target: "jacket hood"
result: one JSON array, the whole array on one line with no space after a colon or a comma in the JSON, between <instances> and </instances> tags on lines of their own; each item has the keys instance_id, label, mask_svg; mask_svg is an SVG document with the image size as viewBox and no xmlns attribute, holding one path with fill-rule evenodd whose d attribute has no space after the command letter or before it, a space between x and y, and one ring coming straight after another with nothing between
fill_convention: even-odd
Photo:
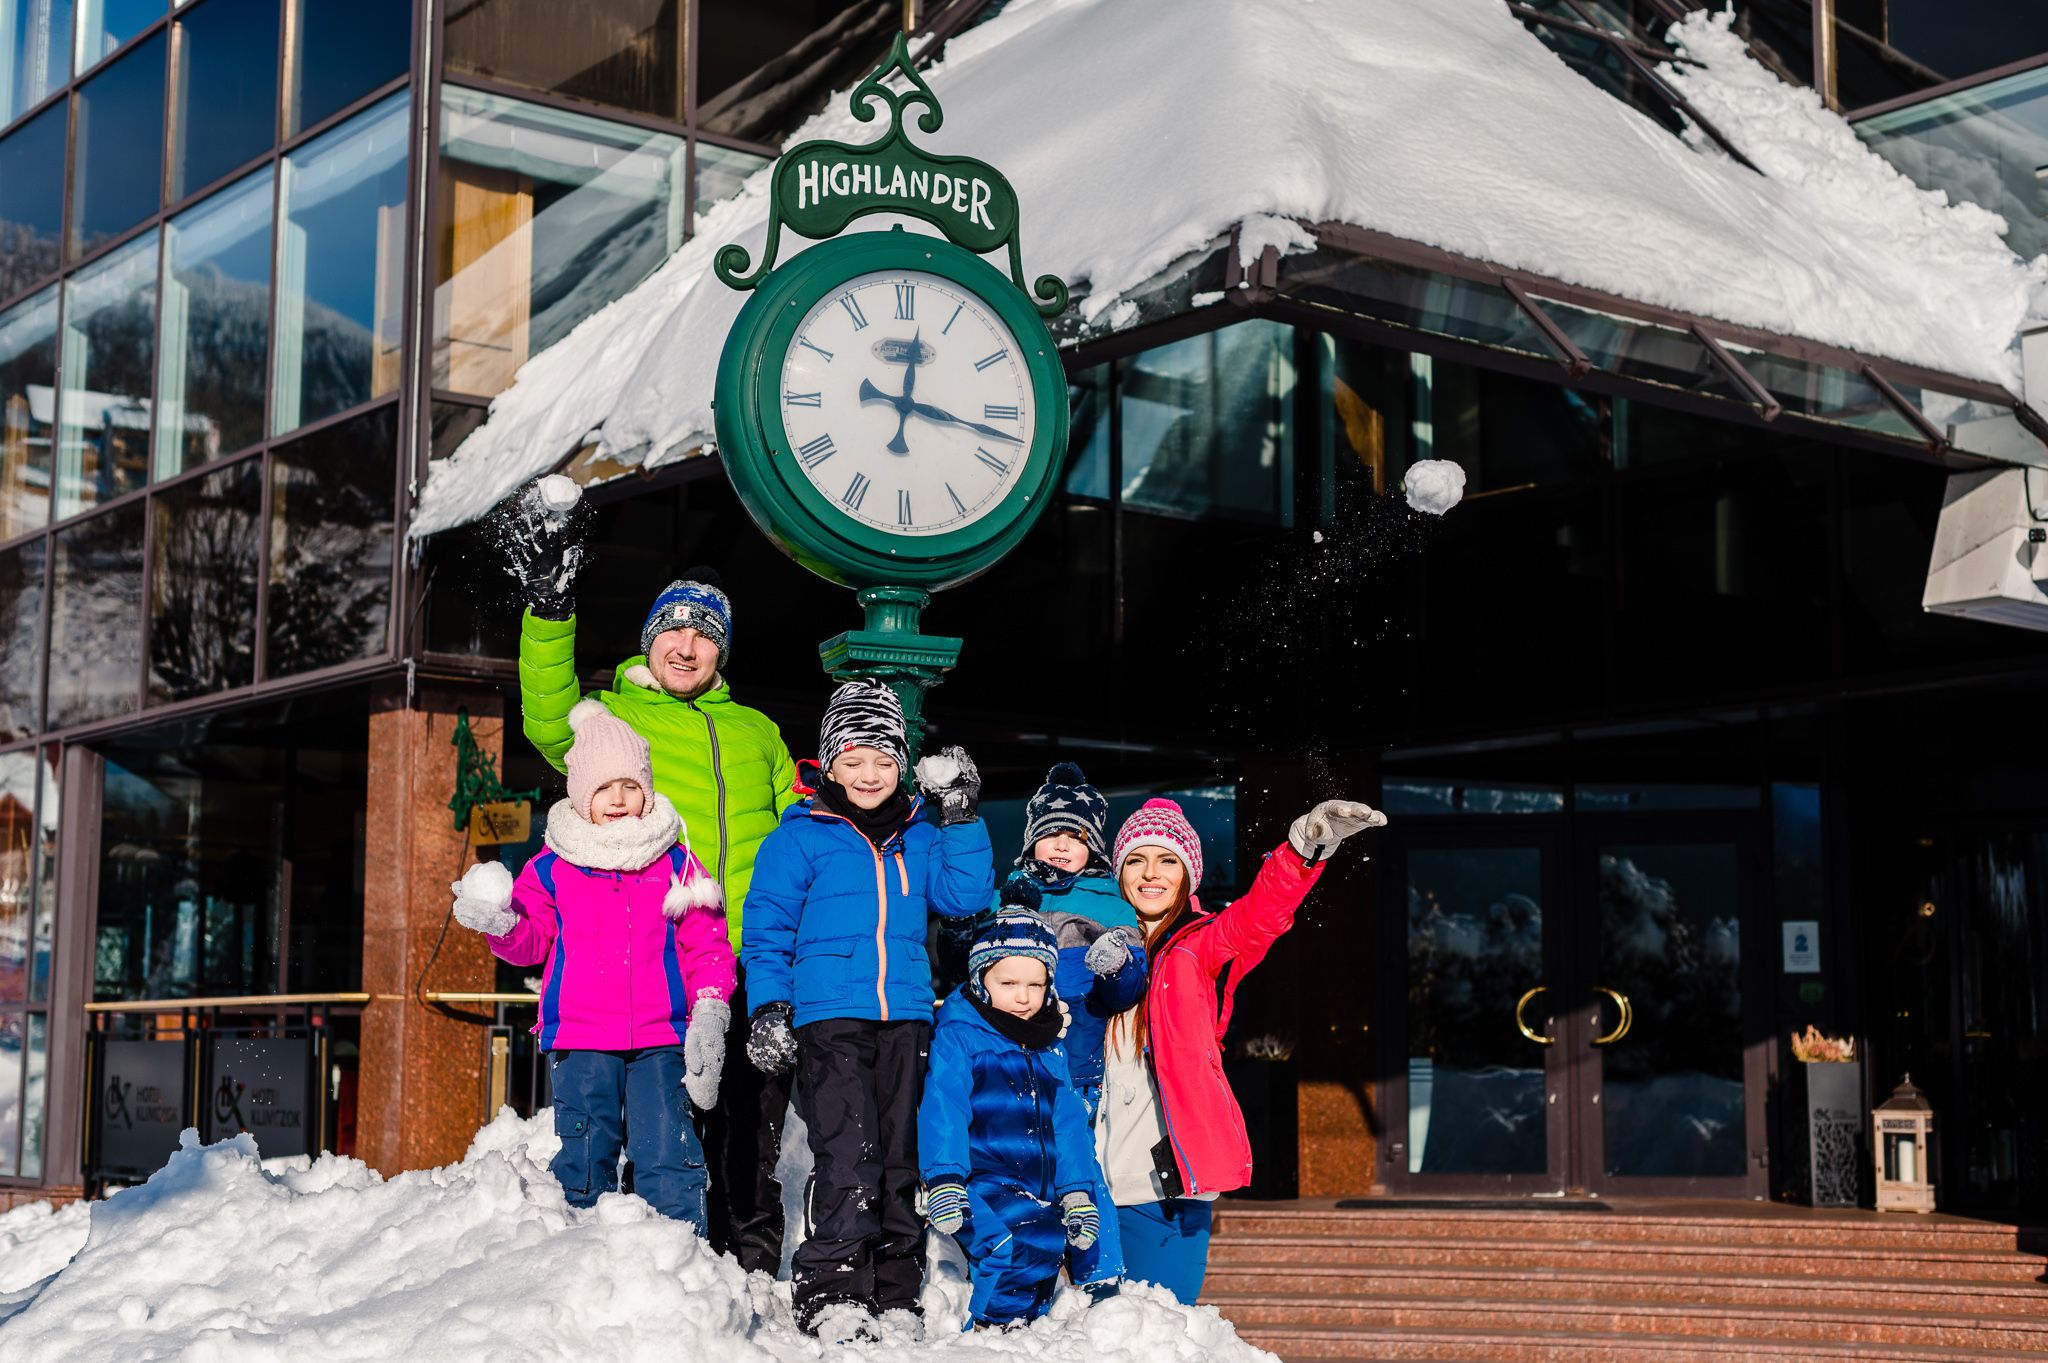
<instances>
[{"instance_id":1,"label":"jacket hood","mask_svg":"<svg viewBox=\"0 0 2048 1363\"><path fill-rule=\"evenodd\" d=\"M648 811L641 816L603 824L593 823L578 815L568 800L560 800L549 810L543 839L546 846L571 864L584 869L617 871L640 870L654 863L687 836L681 817L667 797L655 791Z\"/></svg>"},{"instance_id":2,"label":"jacket hood","mask_svg":"<svg viewBox=\"0 0 2048 1363\"><path fill-rule=\"evenodd\" d=\"M690 701L683 701L664 690L654 676L643 653L618 664L614 676L614 691L634 704L691 704L702 705L731 703L729 683L721 669L711 688Z\"/></svg>"}]
</instances>

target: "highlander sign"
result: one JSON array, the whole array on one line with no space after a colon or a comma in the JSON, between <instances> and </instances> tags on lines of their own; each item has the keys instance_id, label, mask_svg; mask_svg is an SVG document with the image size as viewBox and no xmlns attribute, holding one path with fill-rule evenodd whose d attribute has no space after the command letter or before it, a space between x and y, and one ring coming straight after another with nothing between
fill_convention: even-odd
<instances>
[{"instance_id":1,"label":"highlander sign","mask_svg":"<svg viewBox=\"0 0 2048 1363\"><path fill-rule=\"evenodd\" d=\"M217 1036L211 1040L211 1061L202 1108L202 1132L208 1144L246 1131L254 1136L263 1158L313 1153L309 1076L312 1039Z\"/></svg>"}]
</instances>

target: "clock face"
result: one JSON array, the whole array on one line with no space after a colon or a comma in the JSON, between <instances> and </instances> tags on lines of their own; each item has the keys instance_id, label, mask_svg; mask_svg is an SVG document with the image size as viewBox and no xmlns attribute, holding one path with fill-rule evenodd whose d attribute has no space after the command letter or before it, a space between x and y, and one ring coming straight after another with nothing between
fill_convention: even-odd
<instances>
[{"instance_id":1,"label":"clock face","mask_svg":"<svg viewBox=\"0 0 2048 1363\"><path fill-rule=\"evenodd\" d=\"M1011 329L975 292L934 273L897 269L859 275L831 288L805 313L784 353L778 405L791 456L817 492L841 513L874 529L898 536L932 536L966 527L995 511L1023 475L1034 436L1034 387L1026 357Z\"/></svg>"}]
</instances>

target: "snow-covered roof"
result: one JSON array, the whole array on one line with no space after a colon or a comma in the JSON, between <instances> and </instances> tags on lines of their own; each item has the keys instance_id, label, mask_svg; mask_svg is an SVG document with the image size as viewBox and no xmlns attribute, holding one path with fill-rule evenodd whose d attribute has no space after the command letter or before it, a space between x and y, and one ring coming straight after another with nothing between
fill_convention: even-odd
<instances>
[{"instance_id":1,"label":"snow-covered roof","mask_svg":"<svg viewBox=\"0 0 2048 1363\"><path fill-rule=\"evenodd\" d=\"M1783 84L1754 61L1721 15L1693 14L1669 38L1695 65L1666 67L1664 75L1764 173L1755 174L1697 135L1683 141L1575 73L1498 0L1315 0L1246 5L1236 0L1015 0L995 19L953 40L926 76L944 104L945 126L922 144L986 159L1007 173L1021 196L1025 278L1051 272L1087 289L1077 306L1093 328L1120 325L1127 295L1241 225L1288 245L1275 220L1344 223L1645 304L2019 389L2016 334L2048 277L2048 258L2022 263L2005 245L1999 216L1918 188L1864 146L1808 89ZM697 235L642 284L527 363L477 431L431 473L412 522L419 536L474 520L521 483L588 443L614 462L656 466L712 440L711 391L719 348L745 296L725 288L708 269L713 252L736 239L760 259L769 190L765 171L699 223ZM862 142L874 136L836 101L795 136ZM787 237L783 261L806 243Z\"/></svg>"}]
</instances>

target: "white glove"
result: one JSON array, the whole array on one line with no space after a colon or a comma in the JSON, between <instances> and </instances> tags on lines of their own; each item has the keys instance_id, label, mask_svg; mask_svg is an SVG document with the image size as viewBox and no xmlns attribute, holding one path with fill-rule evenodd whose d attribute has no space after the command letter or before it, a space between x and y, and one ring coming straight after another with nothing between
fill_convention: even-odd
<instances>
[{"instance_id":1,"label":"white glove","mask_svg":"<svg viewBox=\"0 0 2048 1363\"><path fill-rule=\"evenodd\" d=\"M725 1056L726 1037L731 1017L729 1004L723 1000L705 993L696 1000L684 1037L685 1087L693 1103L700 1109L711 1110L717 1103Z\"/></svg>"},{"instance_id":2,"label":"white glove","mask_svg":"<svg viewBox=\"0 0 2048 1363\"><path fill-rule=\"evenodd\" d=\"M1346 838L1365 829L1385 826L1388 820L1384 814L1361 802L1339 801L1323 801L1295 820L1289 830L1288 840L1293 849L1306 861L1312 864L1322 861Z\"/></svg>"},{"instance_id":3,"label":"white glove","mask_svg":"<svg viewBox=\"0 0 2048 1363\"><path fill-rule=\"evenodd\" d=\"M1118 928L1106 931L1092 942L1083 956L1084 965L1096 977L1110 977L1120 972L1131 959L1131 948L1135 935L1132 929Z\"/></svg>"},{"instance_id":4,"label":"white glove","mask_svg":"<svg viewBox=\"0 0 2048 1363\"><path fill-rule=\"evenodd\" d=\"M465 927L495 937L508 933L520 919L510 907L514 884L512 875L501 863L481 862L468 867L460 881L451 884L451 892L456 896L453 911L455 919Z\"/></svg>"}]
</instances>

